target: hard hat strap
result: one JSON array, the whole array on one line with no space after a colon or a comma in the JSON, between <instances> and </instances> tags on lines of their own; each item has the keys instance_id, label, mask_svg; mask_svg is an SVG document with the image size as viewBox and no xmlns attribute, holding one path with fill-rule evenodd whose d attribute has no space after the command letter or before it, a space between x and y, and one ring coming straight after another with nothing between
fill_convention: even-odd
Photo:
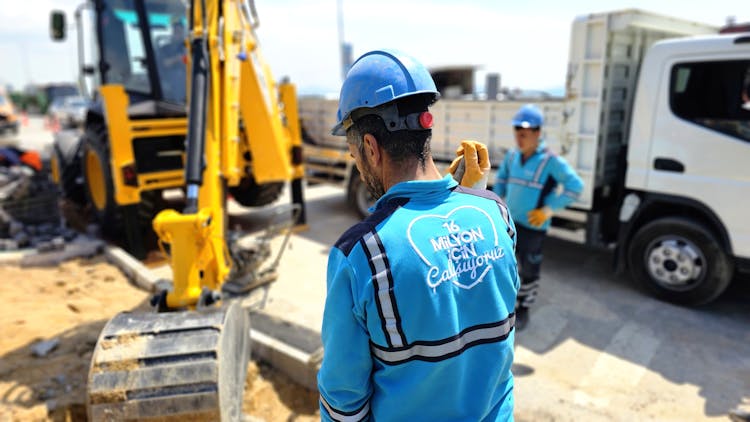
<instances>
[{"instance_id":1,"label":"hard hat strap","mask_svg":"<svg viewBox=\"0 0 750 422\"><path fill-rule=\"evenodd\" d=\"M361 108L353 111L350 116L342 122L345 131L358 120L367 115L378 115L384 122L386 129L391 132L402 130L424 130L432 128L432 118L426 119L423 116L427 111L411 113L400 117L397 105L393 102L374 108Z\"/></svg>"}]
</instances>

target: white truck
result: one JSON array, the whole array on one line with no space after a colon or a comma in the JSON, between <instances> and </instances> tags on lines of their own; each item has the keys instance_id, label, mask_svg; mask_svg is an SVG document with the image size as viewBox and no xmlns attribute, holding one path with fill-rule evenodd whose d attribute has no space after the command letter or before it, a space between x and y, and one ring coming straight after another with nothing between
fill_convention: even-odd
<instances>
[{"instance_id":1,"label":"white truck","mask_svg":"<svg viewBox=\"0 0 750 422\"><path fill-rule=\"evenodd\" d=\"M586 183L580 199L555 217L550 234L594 246L613 249L617 271L628 269L633 279L643 284L659 298L688 306L711 302L724 291L737 271L750 272L750 85L750 32L721 34L716 27L632 9L577 17L572 26L565 99L535 102L545 111L546 124L543 135L549 147L571 163ZM514 145L510 121L521 102L502 100L442 100L435 103L432 151L437 161L447 165L462 139L474 139L487 143L494 165L499 164L506 150ZM300 102L300 113L308 140L316 144L305 147L309 181L334 181L346 187L349 201L361 210L369 201L346 149L344 139L328 135L336 117L336 99L304 98Z\"/></svg>"}]
</instances>

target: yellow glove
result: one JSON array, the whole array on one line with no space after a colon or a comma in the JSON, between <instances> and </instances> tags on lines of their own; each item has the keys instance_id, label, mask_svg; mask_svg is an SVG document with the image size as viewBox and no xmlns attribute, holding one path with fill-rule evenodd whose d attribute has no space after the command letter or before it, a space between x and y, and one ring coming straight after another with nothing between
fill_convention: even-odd
<instances>
[{"instance_id":1,"label":"yellow glove","mask_svg":"<svg viewBox=\"0 0 750 422\"><path fill-rule=\"evenodd\" d=\"M545 207L535 209L528 212L527 215L528 220L531 225L536 227L540 227L548 220L552 217L552 210L547 206L543 206Z\"/></svg>"},{"instance_id":2,"label":"yellow glove","mask_svg":"<svg viewBox=\"0 0 750 422\"><path fill-rule=\"evenodd\" d=\"M456 151L457 156L450 165L448 171L459 181L462 186L480 189L486 188L490 170L490 165L489 154L486 146L482 143L476 141L464 140ZM460 166L463 161L463 169Z\"/></svg>"}]
</instances>

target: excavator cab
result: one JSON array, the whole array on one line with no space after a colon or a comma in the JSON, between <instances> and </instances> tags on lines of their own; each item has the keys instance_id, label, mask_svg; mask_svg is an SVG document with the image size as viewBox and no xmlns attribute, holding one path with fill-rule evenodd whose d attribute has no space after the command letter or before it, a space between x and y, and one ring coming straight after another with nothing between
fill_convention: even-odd
<instances>
[{"instance_id":1,"label":"excavator cab","mask_svg":"<svg viewBox=\"0 0 750 422\"><path fill-rule=\"evenodd\" d=\"M145 258L147 241L152 247L156 238L151 222L164 206L162 191L175 188L185 189L186 139L188 130L187 109L190 82L189 23L186 2L179 0L89 0L77 9L75 26L78 37L80 70L79 84L93 101L86 118L81 136L60 135L56 141L52 160L53 174L66 200L74 205L78 215L90 213L106 236L119 241L134 257ZM298 156L292 164L292 146L278 142L278 133L261 133L250 143L248 128L258 116L254 111L236 120L233 132L240 132L233 142L236 147L226 153L230 159L224 167L228 193L241 205L251 207L268 205L279 198L293 166L302 164ZM53 11L51 18L52 39L61 40L66 36L65 14ZM256 74L257 62L237 70L243 80L266 76ZM301 195L296 195L296 201L301 202Z\"/></svg>"},{"instance_id":2,"label":"excavator cab","mask_svg":"<svg viewBox=\"0 0 750 422\"><path fill-rule=\"evenodd\" d=\"M82 75L95 76L93 91L106 84L123 86L131 106L141 105L133 112L144 111L143 102L150 102L151 109L160 111L155 115L169 116L170 112L185 115L187 77L186 73L187 53L186 43L187 29L185 2L177 0L156 0L147 2L138 0L88 0L76 9L76 30L78 34L79 48L91 47L93 57L79 50ZM66 38L68 29L64 12L54 10L51 15L50 28L52 40L61 41ZM93 38L93 45L82 46L86 37Z\"/></svg>"},{"instance_id":3,"label":"excavator cab","mask_svg":"<svg viewBox=\"0 0 750 422\"><path fill-rule=\"evenodd\" d=\"M180 1L169 0L142 2L127 0L97 0L95 4L96 10L96 25L100 40L99 44L101 84L121 85L129 96L130 107L137 107L134 114L148 115L147 111L153 111L155 116L185 115L186 93L186 20L184 4Z\"/></svg>"}]
</instances>

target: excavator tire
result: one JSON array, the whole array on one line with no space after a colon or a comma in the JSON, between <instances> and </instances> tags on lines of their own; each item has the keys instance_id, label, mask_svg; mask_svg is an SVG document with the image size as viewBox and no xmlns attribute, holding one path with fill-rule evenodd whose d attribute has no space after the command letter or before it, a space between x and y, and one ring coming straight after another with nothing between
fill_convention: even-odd
<instances>
[{"instance_id":1,"label":"excavator tire","mask_svg":"<svg viewBox=\"0 0 750 422\"><path fill-rule=\"evenodd\" d=\"M122 223L114 197L114 185L111 172L109 158L109 150L107 129L103 122L95 120L86 125L82 141L82 154L81 169L83 174L86 197L89 203L93 205L93 210L102 226L109 234L117 234L122 228Z\"/></svg>"},{"instance_id":2,"label":"excavator tire","mask_svg":"<svg viewBox=\"0 0 750 422\"><path fill-rule=\"evenodd\" d=\"M163 205L161 199L161 190L145 191L141 192L141 201L135 205L123 206L118 205L115 200L115 191L110 162L109 136L106 127L102 121L92 120L86 126L81 145L80 170L83 174L85 197L87 203L91 204L91 208L105 235L112 239L125 239L124 247L127 251L141 259L145 257L146 246L144 238L154 237L151 222Z\"/></svg>"},{"instance_id":3,"label":"excavator tire","mask_svg":"<svg viewBox=\"0 0 750 422\"><path fill-rule=\"evenodd\" d=\"M258 207L267 205L276 201L280 196L283 190L284 182L274 182L258 184L252 176L243 178L238 186L230 187L229 192L235 200L241 205L247 207Z\"/></svg>"},{"instance_id":4,"label":"excavator tire","mask_svg":"<svg viewBox=\"0 0 750 422\"><path fill-rule=\"evenodd\" d=\"M228 305L195 311L182 311L162 313L120 313L108 322L100 335L92 357L87 389L88 420L97 421L240 421L242 417L242 399L250 350L249 315L236 301Z\"/></svg>"}]
</instances>

